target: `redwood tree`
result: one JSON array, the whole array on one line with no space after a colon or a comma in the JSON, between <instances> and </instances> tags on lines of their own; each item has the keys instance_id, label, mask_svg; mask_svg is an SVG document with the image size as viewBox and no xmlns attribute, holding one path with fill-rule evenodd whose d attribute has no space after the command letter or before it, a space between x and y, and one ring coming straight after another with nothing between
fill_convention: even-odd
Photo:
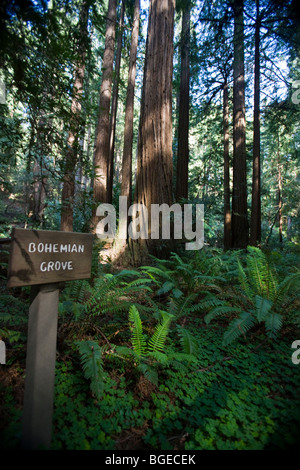
<instances>
[{"instance_id":1,"label":"redwood tree","mask_svg":"<svg viewBox=\"0 0 300 470\"><path fill-rule=\"evenodd\" d=\"M172 156L172 88L174 20L175 0L150 0L146 51L140 119L137 170L135 202L141 203L147 208L149 217L148 232L148 239L138 239L139 245L137 260L134 253L135 261L141 261L144 252L159 256L162 247L161 240L154 240L150 238L151 218L151 204L172 204L172 177L173 173Z\"/></svg>"},{"instance_id":2,"label":"redwood tree","mask_svg":"<svg viewBox=\"0 0 300 470\"><path fill-rule=\"evenodd\" d=\"M255 40L254 78L254 111L253 134L253 171L252 194L251 226L250 235L250 245L256 245L261 242L261 200L260 153L260 24L261 20L260 15L260 9L259 0L256 0L256 9Z\"/></svg>"},{"instance_id":3,"label":"redwood tree","mask_svg":"<svg viewBox=\"0 0 300 470\"><path fill-rule=\"evenodd\" d=\"M94 164L94 178L93 185L94 201L95 205L92 220L92 229L94 229L97 223L96 208L97 204L108 202L108 187L109 149L110 140L109 139L110 110L113 70L114 56L116 21L117 0L109 0L105 41L105 48L102 65L102 79L100 92L98 121L95 139Z\"/></svg>"},{"instance_id":4,"label":"redwood tree","mask_svg":"<svg viewBox=\"0 0 300 470\"><path fill-rule=\"evenodd\" d=\"M234 121L233 126L233 183L232 206L232 248L246 248L248 244L249 232L249 226L247 216L247 191L246 168L246 130L245 107L245 88L244 65L244 35L243 0L234 0L233 4L234 20L234 51L233 72L234 76L233 93L233 117Z\"/></svg>"},{"instance_id":5,"label":"redwood tree","mask_svg":"<svg viewBox=\"0 0 300 470\"><path fill-rule=\"evenodd\" d=\"M81 128L80 120L81 108L81 99L83 91L85 68L85 59L87 46L88 32L87 26L88 22L89 0L84 0L81 7L79 22L79 31L77 63L75 68L73 94L71 109L70 126L67 142L67 151L64 168L64 173L62 195L61 224L61 231L73 231L73 211L75 187L75 179L76 167L78 158L79 135Z\"/></svg>"},{"instance_id":6,"label":"redwood tree","mask_svg":"<svg viewBox=\"0 0 300 470\"><path fill-rule=\"evenodd\" d=\"M132 28L131 43L129 65L127 89L125 113L125 119L124 138L123 151L122 168L121 195L127 197L128 207L131 205L132 194L131 196L132 188L132 156L133 134L134 101L134 97L136 74L136 62L138 42L139 32L140 8L140 0L135 0L133 26Z\"/></svg>"},{"instance_id":7,"label":"redwood tree","mask_svg":"<svg viewBox=\"0 0 300 470\"><path fill-rule=\"evenodd\" d=\"M112 203L113 191L114 162L115 137L118 100L119 89L120 69L121 61L122 43L124 24L125 0L121 0L121 5L118 34L116 55L114 73L114 78L111 111L109 131L110 138L109 148L109 152L107 190L107 202Z\"/></svg>"},{"instance_id":8,"label":"redwood tree","mask_svg":"<svg viewBox=\"0 0 300 470\"><path fill-rule=\"evenodd\" d=\"M180 82L179 105L178 132L178 145L177 160L176 183L176 200L188 199L188 175L189 153L189 92L190 86L189 82L190 78L190 59L189 55L190 51L190 1L188 1L183 11L182 16L181 47L181 61Z\"/></svg>"},{"instance_id":9,"label":"redwood tree","mask_svg":"<svg viewBox=\"0 0 300 470\"><path fill-rule=\"evenodd\" d=\"M230 167L229 144L229 112L228 89L228 84L226 79L223 86L223 134L224 156L224 249L226 250L230 249L231 245L231 223L230 200Z\"/></svg>"}]
</instances>

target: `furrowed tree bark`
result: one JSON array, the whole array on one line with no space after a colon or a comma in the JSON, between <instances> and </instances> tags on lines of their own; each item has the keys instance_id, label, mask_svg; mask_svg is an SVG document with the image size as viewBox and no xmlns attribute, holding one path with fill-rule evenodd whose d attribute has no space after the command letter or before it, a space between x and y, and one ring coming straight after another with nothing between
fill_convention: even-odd
<instances>
[{"instance_id":1,"label":"furrowed tree bark","mask_svg":"<svg viewBox=\"0 0 300 470\"><path fill-rule=\"evenodd\" d=\"M136 62L138 42L139 32L140 10L140 0L135 0L133 26L132 30L130 54L126 101L123 151L121 179L121 196L127 196L128 209L132 201L132 157L133 135L134 102L134 95L136 75Z\"/></svg>"},{"instance_id":2,"label":"furrowed tree bark","mask_svg":"<svg viewBox=\"0 0 300 470\"><path fill-rule=\"evenodd\" d=\"M253 170L252 193L251 226L250 233L250 245L256 246L260 244L261 240L261 198L260 155L260 21L259 0L256 0L256 8L257 12L256 14L255 37L255 53L254 76L254 124L253 147Z\"/></svg>"},{"instance_id":3,"label":"furrowed tree bark","mask_svg":"<svg viewBox=\"0 0 300 470\"><path fill-rule=\"evenodd\" d=\"M138 238L132 247L138 246L138 250L133 249L133 258L139 263L148 254L159 256L164 252L168 251L170 244L170 240L155 240L151 239L151 204L172 204L172 177L173 173L172 154L172 88L174 20L175 0L151 0L149 14L145 64L141 108L139 134L135 202L144 205L148 212L148 222L147 239Z\"/></svg>"},{"instance_id":4,"label":"furrowed tree bark","mask_svg":"<svg viewBox=\"0 0 300 470\"><path fill-rule=\"evenodd\" d=\"M244 67L244 30L243 7L243 0L234 0L233 6L234 18L234 63L233 67L234 79L233 91L234 97L234 106L233 113L234 117L233 134L233 142L234 146L233 155L233 185L232 208L232 248L246 248L249 240L249 226L247 216L247 191L246 168L246 131L245 108L245 90Z\"/></svg>"},{"instance_id":5,"label":"furrowed tree bark","mask_svg":"<svg viewBox=\"0 0 300 470\"><path fill-rule=\"evenodd\" d=\"M227 250L231 248L231 221L230 198L230 173L229 150L229 116L228 93L228 83L225 81L223 89L223 128L224 162L224 241L224 249Z\"/></svg>"},{"instance_id":6,"label":"furrowed tree bark","mask_svg":"<svg viewBox=\"0 0 300 470\"><path fill-rule=\"evenodd\" d=\"M78 160L79 148L79 137L81 129L80 115L81 113L81 100L83 92L85 69L85 60L88 36L88 22L89 0L84 0L82 4L79 21L78 57L74 75L74 80L73 97L71 107L70 128L67 141L67 151L64 170L63 186L61 200L62 200L61 217L61 222L60 227L61 231L73 231L73 212L74 206L75 184L76 168Z\"/></svg>"},{"instance_id":7,"label":"furrowed tree bark","mask_svg":"<svg viewBox=\"0 0 300 470\"><path fill-rule=\"evenodd\" d=\"M94 205L91 226L94 231L97 223L96 209L99 204L108 202L108 189L107 185L109 158L109 123L112 83L114 56L117 0L109 0L107 22L105 41L105 48L102 66L102 78L99 103L99 113L95 139L94 162L94 178L93 185Z\"/></svg>"},{"instance_id":8,"label":"furrowed tree bark","mask_svg":"<svg viewBox=\"0 0 300 470\"><path fill-rule=\"evenodd\" d=\"M178 150L177 157L176 180L176 200L184 199L188 199L188 176L189 154L189 94L190 64L189 56L190 50L190 1L183 12L182 17L181 48L181 69L180 82L179 105L178 134Z\"/></svg>"},{"instance_id":9,"label":"furrowed tree bark","mask_svg":"<svg viewBox=\"0 0 300 470\"><path fill-rule=\"evenodd\" d=\"M122 43L124 24L125 0L121 0L121 6L118 35L116 56L115 63L115 67L112 102L109 133L110 135L109 156L108 169L108 181L107 185L108 187L107 194L108 192L107 202L112 203L113 191L114 163L115 136L116 126L116 122L118 103L118 93L119 87L120 69L121 59Z\"/></svg>"},{"instance_id":10,"label":"furrowed tree bark","mask_svg":"<svg viewBox=\"0 0 300 470\"><path fill-rule=\"evenodd\" d=\"M278 146L277 155L278 175L278 213L279 233L279 238L280 246L282 249L283 237L283 228L282 207L282 176L281 172L280 155L280 145L279 132L278 135Z\"/></svg>"}]
</instances>

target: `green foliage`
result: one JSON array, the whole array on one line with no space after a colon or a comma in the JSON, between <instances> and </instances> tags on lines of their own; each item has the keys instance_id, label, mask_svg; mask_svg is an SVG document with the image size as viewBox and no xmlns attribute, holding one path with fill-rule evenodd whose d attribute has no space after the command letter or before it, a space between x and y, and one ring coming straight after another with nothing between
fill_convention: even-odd
<instances>
[{"instance_id":1,"label":"green foliage","mask_svg":"<svg viewBox=\"0 0 300 470\"><path fill-rule=\"evenodd\" d=\"M12 295L6 294L2 294L0 302L0 322L1 326L0 331L0 338L12 344L20 341L24 342L25 338L24 331L24 326L26 329L27 323L29 305L20 300Z\"/></svg>"},{"instance_id":2,"label":"green foliage","mask_svg":"<svg viewBox=\"0 0 300 470\"><path fill-rule=\"evenodd\" d=\"M161 310L161 315L162 317L161 322L157 325L153 334L149 340L148 345L148 349L150 353L153 352L161 352L164 348L165 342L167 338L167 336L169 332L170 324L172 320L173 316L166 312L162 311Z\"/></svg>"},{"instance_id":3,"label":"green foliage","mask_svg":"<svg viewBox=\"0 0 300 470\"><path fill-rule=\"evenodd\" d=\"M129 321L131 333L131 339L132 349L125 346L116 347L116 352L125 358L131 356L137 365L137 369L150 381L157 385L158 383L158 376L156 368L158 364L165 365L168 361L168 356L165 351L165 345L169 331L171 321L173 317L169 314L167 312L161 311L161 321L157 324L153 333L150 337L146 338L143 332L143 328L142 323L138 309L133 304L129 311Z\"/></svg>"},{"instance_id":4,"label":"green foliage","mask_svg":"<svg viewBox=\"0 0 300 470\"><path fill-rule=\"evenodd\" d=\"M288 275L280 281L278 277L274 266L263 251L254 247L248 247L248 253L246 259L246 267L243 267L241 261L238 259L238 279L240 284L240 288L236 295L228 298L219 299L216 306L211 303L212 307L204 319L207 323L219 316L227 316L233 314L238 314L239 316L230 322L227 330L224 335L224 345L227 345L241 336L244 335L256 325L264 323L267 335L271 338L276 337L280 331L283 325L284 319L292 319L292 316L287 315L288 310L292 309L295 305L294 301L299 297L300 287L300 271L298 270ZM294 320L299 323L299 315Z\"/></svg>"},{"instance_id":5,"label":"green foliage","mask_svg":"<svg viewBox=\"0 0 300 470\"><path fill-rule=\"evenodd\" d=\"M103 392L103 380L104 376L103 367L102 354L103 350L102 349L97 342L91 340L87 341L81 341L74 344L77 344L81 360L81 362L85 378L90 381L91 390L99 400Z\"/></svg>"},{"instance_id":6,"label":"green foliage","mask_svg":"<svg viewBox=\"0 0 300 470\"><path fill-rule=\"evenodd\" d=\"M255 250L245 255L239 253L240 269L235 256L218 252L208 253L206 261L201 256L184 258L184 262L206 277L207 282L194 283L195 291L187 292L177 277L182 294L177 301L196 293L194 312L189 307L185 316L171 316L168 309L174 297L171 289L163 298L156 294L165 281L144 282L145 275L138 270L100 276L99 285L96 279L67 284L61 295L58 350L56 374L52 449L71 450L140 448L187 451L201 449L225 450L292 449L298 444L299 428L299 366L292 363L292 343L299 333L296 323L291 321L297 306L297 269L281 255L272 253L265 255L272 266L273 284L262 273L263 261L247 260ZM1 426L1 448L17 448L21 427L20 389L23 385L25 361L19 353L16 361L16 351L21 347L20 343L11 343L5 383L0 386L0 397L4 411ZM109 311L101 315L102 298L98 297L100 305L86 318L89 308L89 300L103 283L112 293L125 292L127 284L130 304L109 317ZM1 297L4 328L22 330L28 313L28 302L10 295ZM285 314L280 336L265 338L264 330L276 331L278 320ZM79 327L69 333L67 342L61 342L61 334L68 321ZM274 303L287 306L286 312L275 310ZM140 298L131 289L144 285L152 289L136 290ZM249 287L247 296L241 285L242 281ZM217 279L213 285L208 277L215 274ZM211 315L211 322L203 322L205 315ZM235 273L234 282L230 280L230 272ZM88 331L87 321L95 326ZM215 316L210 314L214 308L218 308ZM290 299L295 299L294 305L289 306ZM81 305L77 314L75 305ZM144 301L147 308L141 308Z\"/></svg>"},{"instance_id":7,"label":"green foliage","mask_svg":"<svg viewBox=\"0 0 300 470\"><path fill-rule=\"evenodd\" d=\"M129 316L130 328L132 333L132 337L131 339L133 348L137 355L141 357L141 356L145 354L146 348L146 342L145 338L143 334L143 331L141 319L138 311L136 307L135 306L131 306L129 312Z\"/></svg>"},{"instance_id":8,"label":"green foliage","mask_svg":"<svg viewBox=\"0 0 300 470\"><path fill-rule=\"evenodd\" d=\"M86 306L86 313L93 316L108 314L115 314L119 312L123 312L128 311L131 305L136 299L138 295L142 295L151 290L149 284L152 282L148 279L134 279L128 280L129 273L126 270L117 274L104 274L100 277L95 279L94 284L90 288L89 296L85 304ZM134 276L133 272L130 276Z\"/></svg>"},{"instance_id":9,"label":"green foliage","mask_svg":"<svg viewBox=\"0 0 300 470\"><path fill-rule=\"evenodd\" d=\"M239 337L244 334L253 327L255 321L251 313L247 312L242 312L237 319L233 320L230 324L227 330L224 334L223 341L224 345L226 345L230 343Z\"/></svg>"},{"instance_id":10,"label":"green foliage","mask_svg":"<svg viewBox=\"0 0 300 470\"><path fill-rule=\"evenodd\" d=\"M196 339L191 333L189 330L179 325L177 325L177 330L179 335L182 348L183 352L187 354L191 354L192 355L197 356L199 351L199 347L198 343Z\"/></svg>"}]
</instances>

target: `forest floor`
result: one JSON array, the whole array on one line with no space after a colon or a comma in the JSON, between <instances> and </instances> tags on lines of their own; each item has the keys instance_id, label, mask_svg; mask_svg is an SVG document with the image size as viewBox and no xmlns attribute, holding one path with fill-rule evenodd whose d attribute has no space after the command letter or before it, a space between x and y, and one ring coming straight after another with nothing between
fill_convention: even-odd
<instances>
[{"instance_id":1,"label":"forest floor","mask_svg":"<svg viewBox=\"0 0 300 470\"><path fill-rule=\"evenodd\" d=\"M202 283L189 308L181 306L181 314L177 313L176 321L171 324L163 350L166 357L175 357L180 350L179 328L189 329L198 346L197 352L184 360L155 362L155 368L158 379L156 383L131 360L124 360L116 354L109 354L107 343L132 349L132 330L128 321L128 307L134 303L141 313L145 337L153 336L159 316L148 306L159 300L159 307L168 309L178 294L179 288L187 287L187 277L177 277L177 287L169 292L165 283L155 284L148 290L144 272L132 270L133 281L127 271L122 279L119 272L104 273L101 267L102 271L88 292L94 296L94 303L89 302L86 311L86 282L67 285L60 296L53 426L52 450L217 450L295 450L300 444L300 365L292 362L292 343L300 338L299 324L286 318L279 335L273 339L267 336L264 325L259 324L225 347L222 339L228 324L227 316L209 323L205 320L206 310L198 308L212 286L206 283L206 294ZM20 449L21 426L26 360L27 323L30 293L30 288L17 288L7 291L4 279L1 286L1 318L6 319L3 331L7 333L7 362L0 367L0 449ZM100 396L96 396L83 372L78 343L94 340L102 349L102 391ZM219 276L215 275L214 292L228 290ZM300 308L297 295L291 315ZM216 250L206 265L211 267L216 255ZM185 291L185 301L192 295ZM283 263L291 264L289 260L283 258ZM174 281L178 272L173 270ZM202 282L210 276L203 276Z\"/></svg>"}]
</instances>

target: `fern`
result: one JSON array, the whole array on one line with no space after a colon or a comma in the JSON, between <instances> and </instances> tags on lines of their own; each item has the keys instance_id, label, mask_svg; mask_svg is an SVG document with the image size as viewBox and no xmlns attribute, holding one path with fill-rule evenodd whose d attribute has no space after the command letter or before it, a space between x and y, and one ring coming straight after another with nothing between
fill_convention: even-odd
<instances>
[{"instance_id":1,"label":"fern","mask_svg":"<svg viewBox=\"0 0 300 470\"><path fill-rule=\"evenodd\" d=\"M175 283L172 281L168 281L170 280L166 281L165 281L161 288L157 291L157 295L161 295L165 294L169 292L175 287Z\"/></svg>"},{"instance_id":2,"label":"fern","mask_svg":"<svg viewBox=\"0 0 300 470\"><path fill-rule=\"evenodd\" d=\"M10 342L11 343L18 342L21 336L21 332L19 331L12 330L5 328L0 328L0 340L3 339L4 339Z\"/></svg>"},{"instance_id":3,"label":"fern","mask_svg":"<svg viewBox=\"0 0 300 470\"><path fill-rule=\"evenodd\" d=\"M144 362L144 363L139 364L137 368L139 372L140 372L145 376L147 380L157 386L158 384L158 373L156 369L148 364Z\"/></svg>"},{"instance_id":4,"label":"fern","mask_svg":"<svg viewBox=\"0 0 300 470\"><path fill-rule=\"evenodd\" d=\"M259 248L248 246L247 265L247 276L250 283L252 287L252 292L261 296L272 300L276 291L277 286L278 282L276 274L275 269L267 255Z\"/></svg>"},{"instance_id":5,"label":"fern","mask_svg":"<svg viewBox=\"0 0 300 470\"><path fill-rule=\"evenodd\" d=\"M81 363L83 370L85 378L90 381L90 386L91 390L99 400L103 392L103 384L104 376L102 358L102 349L97 342L90 340L86 341L82 341L76 343L78 347L81 358Z\"/></svg>"},{"instance_id":6,"label":"fern","mask_svg":"<svg viewBox=\"0 0 300 470\"><path fill-rule=\"evenodd\" d=\"M143 334L142 324L141 319L139 313L137 309L133 304L130 308L129 313L129 320L131 323L132 338L132 342L133 348L137 355L141 357L145 354L146 350L146 341Z\"/></svg>"},{"instance_id":7,"label":"fern","mask_svg":"<svg viewBox=\"0 0 300 470\"><path fill-rule=\"evenodd\" d=\"M136 306L132 305L129 311L129 321L131 333L131 341L132 347L122 346L116 346L111 353L126 360L132 360L137 370L145 376L148 380L157 385L158 381L158 374L157 370L158 366L164 367L172 364L180 368L180 362L194 361L198 345L196 341L188 331L181 327L178 329L181 339L183 353L176 353L170 350L166 345L166 341L170 330L170 326L174 316L169 313L164 311L160 311L161 318L152 335L147 337L143 333L143 327L139 312Z\"/></svg>"},{"instance_id":8,"label":"fern","mask_svg":"<svg viewBox=\"0 0 300 470\"><path fill-rule=\"evenodd\" d=\"M275 312L271 312L267 317L265 321L265 324L268 336L272 338L275 338L280 330L282 326L282 315L279 315L281 314Z\"/></svg>"},{"instance_id":9,"label":"fern","mask_svg":"<svg viewBox=\"0 0 300 470\"><path fill-rule=\"evenodd\" d=\"M158 267L154 266L145 266L141 267L142 274L147 274L154 283L159 286L160 285L162 280L173 282L173 276L172 278L173 273L172 270L167 270L165 267L163 268Z\"/></svg>"},{"instance_id":10,"label":"fern","mask_svg":"<svg viewBox=\"0 0 300 470\"><path fill-rule=\"evenodd\" d=\"M177 328L180 337L180 341L182 348L183 353L189 355L197 355L199 349L197 340L195 338L188 329L184 328L183 327L178 325Z\"/></svg>"},{"instance_id":11,"label":"fern","mask_svg":"<svg viewBox=\"0 0 300 470\"><path fill-rule=\"evenodd\" d=\"M147 361L151 355L158 360L160 356L163 360L162 352L168 334L171 321L173 316L166 312L161 311L161 321L156 326L154 332L150 338L146 338L143 333L143 327L139 312L135 305L131 305L129 312L129 323L131 334L131 339L132 349L125 346L119 346L116 348L117 352L124 356L131 356L138 362Z\"/></svg>"},{"instance_id":12,"label":"fern","mask_svg":"<svg viewBox=\"0 0 300 470\"><path fill-rule=\"evenodd\" d=\"M242 311L241 307L237 306L231 306L224 304L214 308L206 315L204 319L206 324L208 324L214 319L219 316L223 316L224 315L240 313Z\"/></svg>"},{"instance_id":13,"label":"fern","mask_svg":"<svg viewBox=\"0 0 300 470\"><path fill-rule=\"evenodd\" d=\"M256 247L248 247L248 251L246 259L246 267L243 267L239 258L237 258L238 276L242 295L239 295L232 289L222 293L218 293L215 300L212 295L207 294L201 305L209 310L205 317L206 324L220 316L235 314L240 315L232 321L231 321L224 335L224 344L228 344L243 334L244 334L257 323L264 323L267 336L272 337L277 335L281 328L287 311L299 295L300 285L300 274L299 270L287 276L283 281L279 282L277 273L275 268L271 261L272 257Z\"/></svg>"},{"instance_id":14,"label":"fern","mask_svg":"<svg viewBox=\"0 0 300 470\"><path fill-rule=\"evenodd\" d=\"M206 311L211 309L215 307L224 305L224 299L221 299L214 295L209 292L210 293L206 293L205 297L199 303L201 310Z\"/></svg>"},{"instance_id":15,"label":"fern","mask_svg":"<svg viewBox=\"0 0 300 470\"><path fill-rule=\"evenodd\" d=\"M239 259L238 260L238 279L242 288L243 291L247 297L252 297L253 293L253 292L250 285L249 280L243 267Z\"/></svg>"},{"instance_id":16,"label":"fern","mask_svg":"<svg viewBox=\"0 0 300 470\"><path fill-rule=\"evenodd\" d=\"M169 303L169 313L173 315L176 319L177 320L181 318L182 316L186 316L196 309L194 302L197 297L197 293L193 293L185 296L180 296L179 298L175 298L172 296Z\"/></svg>"},{"instance_id":17,"label":"fern","mask_svg":"<svg viewBox=\"0 0 300 470\"><path fill-rule=\"evenodd\" d=\"M256 317L258 322L266 321L273 304L270 300L261 297L257 295L255 297Z\"/></svg>"},{"instance_id":18,"label":"fern","mask_svg":"<svg viewBox=\"0 0 300 470\"><path fill-rule=\"evenodd\" d=\"M148 352L147 355L150 359L151 361L153 360L158 363L162 365L167 365L169 361L169 359L168 354L165 353L161 351L150 351L152 352Z\"/></svg>"},{"instance_id":19,"label":"fern","mask_svg":"<svg viewBox=\"0 0 300 470\"><path fill-rule=\"evenodd\" d=\"M123 271L117 275L107 274L98 279L95 280L94 286L90 288L90 295L85 304L86 315L87 314L93 317L106 314L110 314L125 313L136 300L137 295L139 295L146 300L140 308L147 311L148 307L146 302L151 300L146 294L152 292L150 285L151 280L145 278L128 280L129 275L128 271ZM133 273L136 275L137 271Z\"/></svg>"},{"instance_id":20,"label":"fern","mask_svg":"<svg viewBox=\"0 0 300 470\"><path fill-rule=\"evenodd\" d=\"M274 296L274 304L277 306L281 306L288 296L288 298L289 298L291 294L291 290L293 289L295 294L295 299L300 292L300 270L296 271L298 272L293 273L286 277L283 281L278 284L275 295Z\"/></svg>"},{"instance_id":21,"label":"fern","mask_svg":"<svg viewBox=\"0 0 300 470\"><path fill-rule=\"evenodd\" d=\"M149 352L158 351L162 351L163 348L169 331L170 324L173 318L173 315L172 315L167 312L161 311L162 318L161 322L157 325L153 334L151 338L149 339L147 347Z\"/></svg>"},{"instance_id":22,"label":"fern","mask_svg":"<svg viewBox=\"0 0 300 470\"><path fill-rule=\"evenodd\" d=\"M240 316L232 321L229 325L228 328L224 334L223 339L223 343L225 346L229 344L236 339L247 332L247 331L253 327L255 320L251 313L247 312L242 312Z\"/></svg>"},{"instance_id":23,"label":"fern","mask_svg":"<svg viewBox=\"0 0 300 470\"><path fill-rule=\"evenodd\" d=\"M86 280L76 280L69 283L71 284L69 288L69 298L75 302L81 303L83 304L87 297L89 292L90 285L88 281Z\"/></svg>"}]
</instances>

